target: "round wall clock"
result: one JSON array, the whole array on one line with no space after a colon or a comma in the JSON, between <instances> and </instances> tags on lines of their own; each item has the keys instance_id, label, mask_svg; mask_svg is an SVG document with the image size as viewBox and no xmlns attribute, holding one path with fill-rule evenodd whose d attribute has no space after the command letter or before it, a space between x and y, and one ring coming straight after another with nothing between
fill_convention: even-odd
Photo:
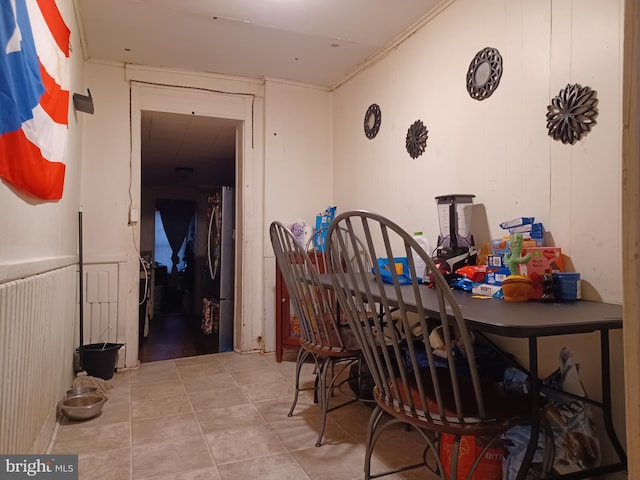
<instances>
[{"instance_id":1,"label":"round wall clock","mask_svg":"<svg viewBox=\"0 0 640 480\"><path fill-rule=\"evenodd\" d=\"M376 104L370 105L365 114L364 121L364 131L367 138L372 139L376 136L380 128L381 122L381 112L380 107Z\"/></svg>"},{"instance_id":2,"label":"round wall clock","mask_svg":"<svg viewBox=\"0 0 640 480\"><path fill-rule=\"evenodd\" d=\"M581 139L583 135L589 132L592 126L596 124L596 118L598 114L596 92L587 86L583 87L579 84L568 85L552 100L551 105L547 106L547 123L548 133L553 139L562 141L563 144L572 144Z\"/></svg>"},{"instance_id":3,"label":"round wall clock","mask_svg":"<svg viewBox=\"0 0 640 480\"><path fill-rule=\"evenodd\" d=\"M487 47L478 52L470 64L467 74L466 82L469 95L473 98L480 101L491 96L499 84L502 73L502 58L498 50L490 47Z\"/></svg>"},{"instance_id":4,"label":"round wall clock","mask_svg":"<svg viewBox=\"0 0 640 480\"><path fill-rule=\"evenodd\" d=\"M409 128L406 137L406 149L410 156L415 159L425 151L428 134L428 130L421 120L416 120Z\"/></svg>"}]
</instances>

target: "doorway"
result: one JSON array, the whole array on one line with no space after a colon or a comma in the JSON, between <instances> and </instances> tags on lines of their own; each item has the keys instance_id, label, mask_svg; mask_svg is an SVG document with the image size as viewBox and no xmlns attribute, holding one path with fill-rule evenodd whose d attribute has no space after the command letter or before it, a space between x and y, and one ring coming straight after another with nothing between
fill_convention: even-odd
<instances>
[{"instance_id":1,"label":"doorway","mask_svg":"<svg viewBox=\"0 0 640 480\"><path fill-rule=\"evenodd\" d=\"M130 251L131 259L154 247L141 241L152 237L153 203L146 202L142 195L141 143L144 136L142 117L143 112L171 112L189 116L205 116L233 123L236 140L235 157L231 170L235 173L236 228L234 242L236 246L235 263L233 349L239 353L258 350L265 347L265 331L270 333L275 326L274 316L267 316L267 329L265 329L265 302L270 297L265 297L264 226L264 114L264 87L261 83L225 81L212 77L203 85L203 76L177 73L167 76L150 72L145 66L125 65L126 77L130 84L131 154L131 216L140 220L134 227ZM128 347L125 353L125 366L135 366L139 361L138 334L137 317L138 289L130 289L122 317ZM125 273L136 277L140 269L138 261L128 261ZM184 181L174 175L174 184ZM197 170L191 177L199 177Z\"/></svg>"},{"instance_id":2,"label":"doorway","mask_svg":"<svg viewBox=\"0 0 640 480\"><path fill-rule=\"evenodd\" d=\"M151 270L153 279L147 291L147 303L138 356L140 362L164 360L219 352L220 348L216 330L207 327L203 319L203 300L211 295L207 281L210 264L211 239L209 229L212 210L209 202L212 193L222 185L234 186L236 179L236 149L238 122L219 118L162 112L141 111L141 207L143 212L141 223L141 250L152 258ZM231 258L231 287L233 291L233 266L237 263ZM231 222L231 230L235 229L235 216Z\"/></svg>"}]
</instances>

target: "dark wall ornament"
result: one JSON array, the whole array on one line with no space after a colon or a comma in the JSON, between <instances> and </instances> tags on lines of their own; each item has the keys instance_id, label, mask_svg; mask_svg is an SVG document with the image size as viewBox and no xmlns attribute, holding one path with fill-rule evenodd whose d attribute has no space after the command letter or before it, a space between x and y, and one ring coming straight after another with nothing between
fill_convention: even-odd
<instances>
[{"instance_id":1,"label":"dark wall ornament","mask_svg":"<svg viewBox=\"0 0 640 480\"><path fill-rule=\"evenodd\" d=\"M380 128L381 122L381 112L380 107L376 104L371 104L367 110L365 114L364 121L364 131L367 138L372 139L378 134Z\"/></svg>"},{"instance_id":2,"label":"dark wall ornament","mask_svg":"<svg viewBox=\"0 0 640 480\"><path fill-rule=\"evenodd\" d=\"M473 98L480 101L485 99L492 95L499 84L503 72L502 58L498 50L490 47L487 47L479 51L471 62L467 73L466 82L469 95Z\"/></svg>"},{"instance_id":3,"label":"dark wall ornament","mask_svg":"<svg viewBox=\"0 0 640 480\"><path fill-rule=\"evenodd\" d=\"M409 128L406 137L406 149L410 156L415 159L425 151L428 134L428 130L421 120L416 120Z\"/></svg>"},{"instance_id":4,"label":"dark wall ornament","mask_svg":"<svg viewBox=\"0 0 640 480\"><path fill-rule=\"evenodd\" d=\"M567 85L552 101L551 105L547 106L547 126L549 134L553 139L562 141L563 144L572 144L581 139L584 134L588 133L595 124L598 113L597 105L598 101L596 91L587 86L583 87L579 84Z\"/></svg>"}]
</instances>

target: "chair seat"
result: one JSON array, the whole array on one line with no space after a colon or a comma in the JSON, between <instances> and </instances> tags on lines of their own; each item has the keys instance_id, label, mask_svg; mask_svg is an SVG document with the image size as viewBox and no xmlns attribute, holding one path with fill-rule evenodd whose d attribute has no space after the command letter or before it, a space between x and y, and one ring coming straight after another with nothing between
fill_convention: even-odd
<instances>
[{"instance_id":1,"label":"chair seat","mask_svg":"<svg viewBox=\"0 0 640 480\"><path fill-rule=\"evenodd\" d=\"M411 375L407 389L401 378L396 377L400 397L404 405L404 414L412 419L411 423L434 422L433 427L442 432L458 434L463 430L467 435L481 435L490 434L516 424L526 423L530 416L530 396L505 390L500 384L490 381L481 381L482 394L486 402L484 419L479 413L471 381L464 377L458 377L462 401L460 416L457 412L452 392L450 372L447 368L436 368L444 410L444 417L440 415L429 368L424 366L418 373L425 393L426 409L421 400L415 376ZM374 394L377 403L387 411L391 408L395 412L399 412L399 406L395 405L376 388ZM409 394L416 413L410 412ZM389 385L393 394L393 380L389 380Z\"/></svg>"},{"instance_id":2,"label":"chair seat","mask_svg":"<svg viewBox=\"0 0 640 480\"><path fill-rule=\"evenodd\" d=\"M302 339L300 341L301 347L316 355L345 358L361 356L361 350L356 348L343 348L336 346L327 346L315 344L306 340Z\"/></svg>"}]
</instances>

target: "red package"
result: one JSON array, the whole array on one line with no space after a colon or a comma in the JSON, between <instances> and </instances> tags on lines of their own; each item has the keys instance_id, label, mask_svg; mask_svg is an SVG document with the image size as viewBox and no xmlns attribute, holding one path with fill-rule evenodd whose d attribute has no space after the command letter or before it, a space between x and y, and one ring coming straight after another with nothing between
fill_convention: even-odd
<instances>
[{"instance_id":1,"label":"red package","mask_svg":"<svg viewBox=\"0 0 640 480\"><path fill-rule=\"evenodd\" d=\"M473 475L471 480L502 480L502 461L504 453L504 449L502 445L497 445L489 448L480 461L478 466ZM476 457L484 447L484 439L478 437L468 436L462 436L458 456L458 466L457 479L453 480L466 480L468 473L471 469ZM442 434L440 445L440 457L444 467L444 472L448 479L451 472L451 467L453 440L453 435L447 434Z\"/></svg>"},{"instance_id":2,"label":"red package","mask_svg":"<svg viewBox=\"0 0 640 480\"><path fill-rule=\"evenodd\" d=\"M484 282L486 276L487 270L486 265L468 265L458 269L455 273L463 276L469 279L475 283L480 283Z\"/></svg>"}]
</instances>

